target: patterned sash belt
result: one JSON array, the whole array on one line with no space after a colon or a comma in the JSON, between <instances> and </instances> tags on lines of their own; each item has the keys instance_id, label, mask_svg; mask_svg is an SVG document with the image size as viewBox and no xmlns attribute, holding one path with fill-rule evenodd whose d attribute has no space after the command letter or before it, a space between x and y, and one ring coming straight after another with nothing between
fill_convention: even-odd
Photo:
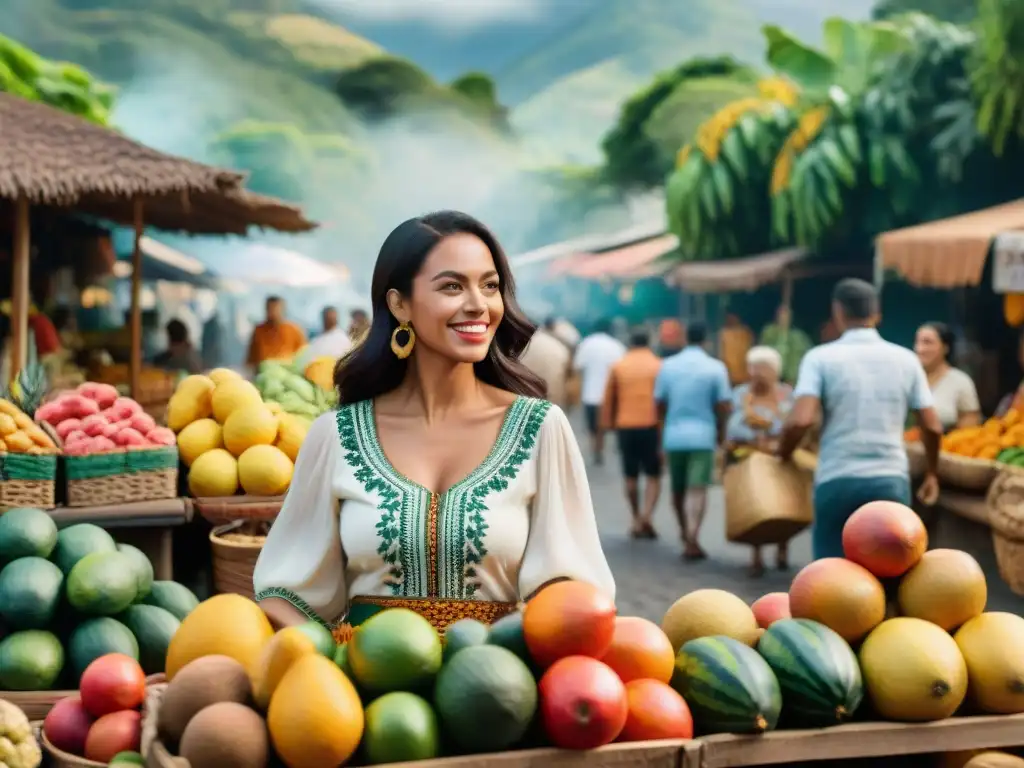
<instances>
[{"instance_id":1,"label":"patterned sash belt","mask_svg":"<svg viewBox=\"0 0 1024 768\"><path fill-rule=\"evenodd\" d=\"M346 642L351 636L352 630L380 611L390 608L405 608L416 612L428 620L442 636L448 626L462 619L474 619L488 625L515 611L519 604L515 602L503 602L430 598L398 598L357 596L351 599L348 613L344 621L334 632L336 639L340 642Z\"/></svg>"}]
</instances>

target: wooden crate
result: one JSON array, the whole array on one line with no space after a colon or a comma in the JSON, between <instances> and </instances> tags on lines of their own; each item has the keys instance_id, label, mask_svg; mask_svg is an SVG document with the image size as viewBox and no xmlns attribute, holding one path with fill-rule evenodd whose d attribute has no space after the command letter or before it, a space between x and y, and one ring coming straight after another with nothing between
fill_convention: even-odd
<instances>
[{"instance_id":1,"label":"wooden crate","mask_svg":"<svg viewBox=\"0 0 1024 768\"><path fill-rule=\"evenodd\" d=\"M918 755L979 749L998 749L1014 747L1024 743L1024 715L951 718L933 723L909 724L876 722L851 724L824 729L777 731L758 736L718 735L702 738L699 768L732 768L744 766L788 765L814 761L828 761L846 759Z\"/></svg>"}]
</instances>

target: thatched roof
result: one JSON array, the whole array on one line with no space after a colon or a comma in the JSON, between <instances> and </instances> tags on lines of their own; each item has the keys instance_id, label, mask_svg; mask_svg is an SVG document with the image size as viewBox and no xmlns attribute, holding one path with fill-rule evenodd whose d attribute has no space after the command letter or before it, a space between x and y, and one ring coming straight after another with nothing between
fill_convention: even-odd
<instances>
[{"instance_id":1,"label":"thatched roof","mask_svg":"<svg viewBox=\"0 0 1024 768\"><path fill-rule=\"evenodd\" d=\"M144 223L162 229L200 234L245 234L251 225L293 232L307 231L317 226L303 217L300 209L278 200L257 195L243 190L244 174L206 165L157 151L123 135L48 106L0 92L0 200L28 199L32 204L71 208L122 224L133 223L133 198L144 198Z\"/></svg>"}]
</instances>

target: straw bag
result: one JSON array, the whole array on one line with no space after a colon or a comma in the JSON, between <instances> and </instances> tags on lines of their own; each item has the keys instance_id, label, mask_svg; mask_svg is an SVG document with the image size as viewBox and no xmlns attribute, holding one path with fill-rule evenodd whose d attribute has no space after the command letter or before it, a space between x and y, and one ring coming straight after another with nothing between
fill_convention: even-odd
<instances>
[{"instance_id":1,"label":"straw bag","mask_svg":"<svg viewBox=\"0 0 1024 768\"><path fill-rule=\"evenodd\" d=\"M999 465L994 460L960 456L944 452L939 455L938 476L941 484L965 490L980 491L987 491L999 471Z\"/></svg>"},{"instance_id":2,"label":"straw bag","mask_svg":"<svg viewBox=\"0 0 1024 768\"><path fill-rule=\"evenodd\" d=\"M1016 595L1024 595L1024 471L1005 468L993 481L986 497L986 505L998 570L1004 581Z\"/></svg>"},{"instance_id":3,"label":"straw bag","mask_svg":"<svg viewBox=\"0 0 1024 768\"><path fill-rule=\"evenodd\" d=\"M269 524L245 521L237 521L230 524L214 528L209 535L212 550L214 590L218 593L229 593L238 594L254 599L253 580L253 573L269 528Z\"/></svg>"},{"instance_id":4,"label":"straw bag","mask_svg":"<svg viewBox=\"0 0 1024 768\"><path fill-rule=\"evenodd\" d=\"M792 463L783 462L765 453L753 452L746 458L728 467L724 472L723 485L725 494L726 536L730 542L754 545L776 544L788 541L812 522L813 514L811 475Z\"/></svg>"}]
</instances>

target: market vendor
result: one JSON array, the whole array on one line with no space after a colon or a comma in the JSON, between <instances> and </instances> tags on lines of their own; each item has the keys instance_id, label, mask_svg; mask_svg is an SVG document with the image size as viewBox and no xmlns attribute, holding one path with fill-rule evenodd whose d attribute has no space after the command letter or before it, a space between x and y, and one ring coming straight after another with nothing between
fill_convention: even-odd
<instances>
[{"instance_id":1,"label":"market vendor","mask_svg":"<svg viewBox=\"0 0 1024 768\"><path fill-rule=\"evenodd\" d=\"M544 399L544 383L517 360L533 330L515 300L508 261L489 229L466 214L447 211L408 220L392 232L381 248L372 279L373 318L369 334L336 373L340 408L314 421L296 462L291 488L266 541L254 573L254 591L270 620L279 627L314 619L339 628L338 637L385 607L406 607L418 611L440 629L463 617L491 623L551 582L568 579L589 582L614 598L615 583L601 546L581 452L564 412Z\"/></svg>"},{"instance_id":2,"label":"market vendor","mask_svg":"<svg viewBox=\"0 0 1024 768\"><path fill-rule=\"evenodd\" d=\"M782 358L778 351L769 347L759 346L751 348L745 357L750 381L733 390L733 410L726 426L726 453L729 461L741 460L740 455L744 449L774 453L781 433L784 421L792 405L792 388L779 381L782 365ZM752 549L751 575L757 578L765 574L761 547L755 545ZM776 565L779 570L788 569L788 542L782 542L777 547Z\"/></svg>"},{"instance_id":3,"label":"market vendor","mask_svg":"<svg viewBox=\"0 0 1024 768\"><path fill-rule=\"evenodd\" d=\"M842 530L848 518L864 503L885 500L910 505L911 495L908 461L903 434L908 412L912 410L920 428L928 466L917 496L928 507L937 502L940 488L936 474L942 428L924 370L919 361L908 349L884 340L875 329L880 318L878 293L872 284L853 278L840 281L832 292L832 315L841 334L840 339L808 351L800 366L794 404L781 434L778 455L788 460L820 416L823 423L813 497L814 513L812 544L814 558L843 557Z\"/></svg>"},{"instance_id":4,"label":"market vendor","mask_svg":"<svg viewBox=\"0 0 1024 768\"><path fill-rule=\"evenodd\" d=\"M914 349L926 373L936 409L944 430L976 426L981 422L981 410L977 391L973 381L967 373L953 366L953 355L955 336L949 327L939 322L930 322L921 326L916 332Z\"/></svg>"}]
</instances>

